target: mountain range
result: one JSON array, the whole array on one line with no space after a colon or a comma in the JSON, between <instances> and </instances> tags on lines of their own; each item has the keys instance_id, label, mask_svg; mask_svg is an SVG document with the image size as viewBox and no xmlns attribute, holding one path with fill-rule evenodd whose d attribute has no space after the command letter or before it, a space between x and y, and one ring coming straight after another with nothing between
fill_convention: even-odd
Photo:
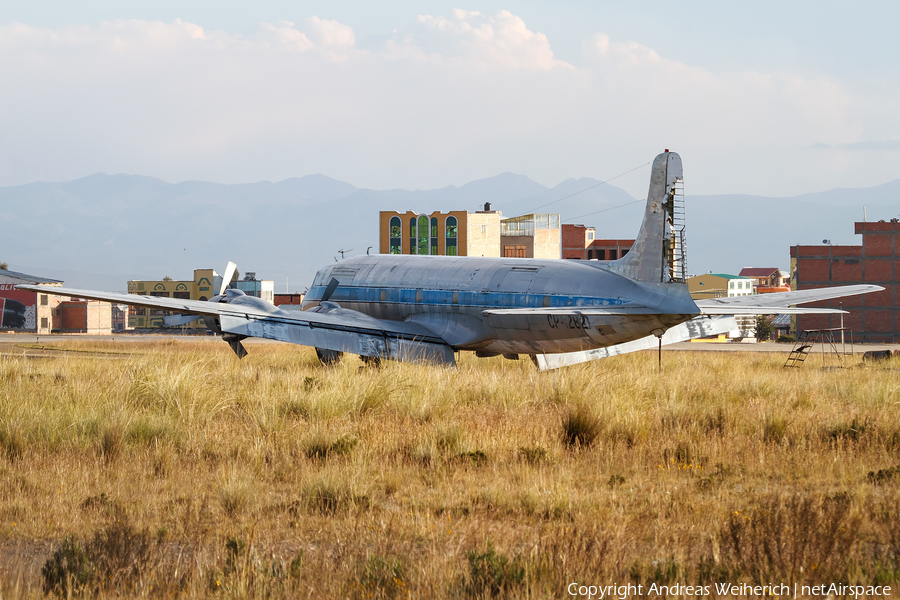
<instances>
[{"instance_id":1,"label":"mountain range","mask_svg":"<svg viewBox=\"0 0 900 600\"><path fill-rule=\"evenodd\" d=\"M354 255L378 250L378 212L382 210L417 211L479 210L488 201L506 217L535 212L559 212L563 221L595 226L599 238L630 239L637 234L645 206L619 187L588 178L566 180L551 188L510 172L462 185L430 190L367 190L318 174L271 183L228 184L194 181L171 183L145 176L97 174L68 182L38 183L0 188L1 259L13 270L64 280L67 286L122 291L128 279L191 279L194 268L215 268L222 273L228 260L236 261L241 271L255 271L258 278L275 280L276 292L305 290L319 267L340 258L339 249ZM747 266L788 268L791 244L859 244L852 222L863 220L864 206L869 220L891 219L899 214L900 179L879 186L853 189L843 188L785 198L733 194L686 196L688 266L691 273L719 272L734 273Z\"/></svg>"}]
</instances>

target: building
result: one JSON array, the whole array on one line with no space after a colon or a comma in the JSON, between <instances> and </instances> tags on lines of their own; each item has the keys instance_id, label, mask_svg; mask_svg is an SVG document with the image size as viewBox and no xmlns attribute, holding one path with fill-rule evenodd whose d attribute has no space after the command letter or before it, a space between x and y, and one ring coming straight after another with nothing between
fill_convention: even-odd
<instances>
[{"instance_id":1,"label":"building","mask_svg":"<svg viewBox=\"0 0 900 600\"><path fill-rule=\"evenodd\" d=\"M687 278L687 282L691 296L695 300L736 296L750 295L754 293L754 280L749 278L726 274L707 273L707 274Z\"/></svg>"},{"instance_id":2,"label":"building","mask_svg":"<svg viewBox=\"0 0 900 600\"><path fill-rule=\"evenodd\" d=\"M28 332L39 334L64 333L78 333L109 334L111 330L111 305L105 302L70 299L65 296L15 289L15 285L26 284L62 287L62 281L5 270L0 270L0 330Z\"/></svg>"},{"instance_id":3,"label":"building","mask_svg":"<svg viewBox=\"0 0 900 600\"><path fill-rule=\"evenodd\" d=\"M560 258L561 247L559 214L531 214L502 220L501 212L492 210L490 203L486 203L483 210L472 213L465 211L434 212L429 214L421 214L413 212L380 211L379 228L380 235L379 250L380 254L402 254L425 255L542 258Z\"/></svg>"},{"instance_id":4,"label":"building","mask_svg":"<svg viewBox=\"0 0 900 600\"><path fill-rule=\"evenodd\" d=\"M501 220L500 235L501 255L505 257L530 258L544 258L557 259L561 258L562 241L559 214L555 213L535 213Z\"/></svg>"},{"instance_id":5,"label":"building","mask_svg":"<svg viewBox=\"0 0 900 600\"><path fill-rule=\"evenodd\" d=\"M629 251L634 243L635 239L624 240L602 239L594 239L587 249L587 259L602 260L616 260L625 256Z\"/></svg>"},{"instance_id":6,"label":"building","mask_svg":"<svg viewBox=\"0 0 900 600\"><path fill-rule=\"evenodd\" d=\"M32 284L61 287L62 281L40 277L3 269L0 273L0 330L30 332L41 334L50 334L53 328L54 310L62 300L60 296L15 289L18 284Z\"/></svg>"},{"instance_id":7,"label":"building","mask_svg":"<svg viewBox=\"0 0 900 600\"><path fill-rule=\"evenodd\" d=\"M105 302L78 300L73 299L60 302L55 310L54 332L65 333L110 334L112 327L112 316L111 305Z\"/></svg>"},{"instance_id":8,"label":"building","mask_svg":"<svg viewBox=\"0 0 900 600\"><path fill-rule=\"evenodd\" d=\"M277 306L288 305L301 305L303 301L305 294L301 293L293 293L279 294L274 294L274 299L273 303Z\"/></svg>"},{"instance_id":9,"label":"building","mask_svg":"<svg viewBox=\"0 0 900 600\"><path fill-rule=\"evenodd\" d=\"M878 343L900 343L900 317L898 311L897 259L900 254L900 221L893 219L889 222L855 222L855 233L862 236L862 245L791 246L791 287L798 290L858 284L875 284L885 287L883 291L803 305L847 310L850 314L797 315L795 331L841 327L842 316L844 326L852 329L854 341Z\"/></svg>"},{"instance_id":10,"label":"building","mask_svg":"<svg viewBox=\"0 0 900 600\"><path fill-rule=\"evenodd\" d=\"M562 224L562 258L566 259L597 260L616 260L625 256L634 243L633 239L628 240L596 239L596 232L595 228L582 225Z\"/></svg>"},{"instance_id":11,"label":"building","mask_svg":"<svg viewBox=\"0 0 900 600\"><path fill-rule=\"evenodd\" d=\"M246 272L243 278L238 281L232 283L229 287L241 290L247 295L257 297L274 304L274 281L270 280L256 280L256 272Z\"/></svg>"},{"instance_id":12,"label":"building","mask_svg":"<svg viewBox=\"0 0 900 600\"><path fill-rule=\"evenodd\" d=\"M759 294L790 291L789 276L779 269L771 267L769 268L761 268L745 267L739 274L740 277L751 278L754 280L755 293Z\"/></svg>"},{"instance_id":13,"label":"building","mask_svg":"<svg viewBox=\"0 0 900 600\"><path fill-rule=\"evenodd\" d=\"M222 277L212 269L195 269L193 281L183 280L178 281L167 278L156 281L128 281L127 285L128 293L134 294L205 301L217 294L221 287ZM164 327L163 317L172 313L165 310L131 306L128 310L127 329ZM270 280L258 281L253 272L248 272L243 279L232 283L229 287L239 289L248 295L259 297L270 302L274 302L274 282ZM183 326L189 328L206 329L202 319Z\"/></svg>"},{"instance_id":14,"label":"building","mask_svg":"<svg viewBox=\"0 0 900 600\"><path fill-rule=\"evenodd\" d=\"M490 210L490 204L485 204L485 210L472 213L465 211L435 212L428 214L420 214L410 211L403 213L392 211L381 211L379 228L380 236L379 254L443 255L448 256L500 256L500 226L501 212Z\"/></svg>"}]
</instances>

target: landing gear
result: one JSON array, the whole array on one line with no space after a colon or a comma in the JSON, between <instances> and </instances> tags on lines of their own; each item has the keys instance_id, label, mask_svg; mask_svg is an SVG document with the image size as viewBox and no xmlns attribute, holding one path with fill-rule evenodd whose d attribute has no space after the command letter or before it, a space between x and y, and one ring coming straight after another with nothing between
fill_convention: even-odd
<instances>
[{"instance_id":1,"label":"landing gear","mask_svg":"<svg viewBox=\"0 0 900 600\"><path fill-rule=\"evenodd\" d=\"M366 356L360 355L360 359L361 359L365 367L377 368L381 366L381 357L375 356Z\"/></svg>"},{"instance_id":2,"label":"landing gear","mask_svg":"<svg viewBox=\"0 0 900 600\"><path fill-rule=\"evenodd\" d=\"M324 349L315 348L316 354L322 364L328 366L334 365L341 361L343 352Z\"/></svg>"}]
</instances>

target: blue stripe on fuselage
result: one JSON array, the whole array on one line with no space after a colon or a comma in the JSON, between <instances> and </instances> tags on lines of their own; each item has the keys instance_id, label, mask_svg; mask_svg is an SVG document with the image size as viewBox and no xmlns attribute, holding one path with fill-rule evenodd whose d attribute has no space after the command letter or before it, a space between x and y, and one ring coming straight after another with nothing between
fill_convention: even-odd
<instances>
[{"instance_id":1,"label":"blue stripe on fuselage","mask_svg":"<svg viewBox=\"0 0 900 600\"><path fill-rule=\"evenodd\" d=\"M328 300L335 302L365 302L370 303L409 304L522 308L535 308L544 307L544 296L550 297L550 307L570 307L617 306L625 304L624 300L616 298L601 298L597 297L503 292L483 292L393 288L346 286L339 285ZM323 296L326 286L313 286L308 290L307 299L311 301L319 301ZM458 301L453 303L453 294L458 294ZM385 299L381 299L381 291L385 291ZM421 301L416 299L417 293L421 293Z\"/></svg>"}]
</instances>

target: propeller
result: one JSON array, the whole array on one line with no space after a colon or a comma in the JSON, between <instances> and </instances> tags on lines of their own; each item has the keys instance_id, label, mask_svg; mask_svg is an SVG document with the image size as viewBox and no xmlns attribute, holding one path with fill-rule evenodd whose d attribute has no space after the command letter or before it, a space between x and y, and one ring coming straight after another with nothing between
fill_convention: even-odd
<instances>
[{"instance_id":1,"label":"propeller","mask_svg":"<svg viewBox=\"0 0 900 600\"><path fill-rule=\"evenodd\" d=\"M243 358L247 353L241 342L244 336L226 333L222 333L218 326L218 321L210 318L199 315L173 315L162 318L166 327L178 326L193 322L202 319L206 319L207 327L218 333L222 334L223 340L227 342L232 349L239 358ZM237 269L237 265L233 262L229 261L222 277L222 281L218 295L215 296L208 301L213 302L227 302L230 295L226 295L226 291L232 280Z\"/></svg>"},{"instance_id":2,"label":"propeller","mask_svg":"<svg viewBox=\"0 0 900 600\"><path fill-rule=\"evenodd\" d=\"M220 296L224 295L226 290L232 279L237 269L237 265L233 262L229 261L226 267L225 273L222 279L222 284L219 293Z\"/></svg>"}]
</instances>

